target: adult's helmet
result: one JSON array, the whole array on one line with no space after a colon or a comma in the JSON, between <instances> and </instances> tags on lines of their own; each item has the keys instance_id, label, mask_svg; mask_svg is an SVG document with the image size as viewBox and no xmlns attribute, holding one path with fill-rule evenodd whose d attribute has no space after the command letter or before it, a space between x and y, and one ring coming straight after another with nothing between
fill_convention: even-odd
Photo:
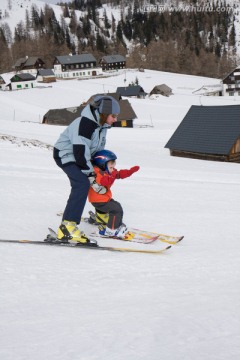
<instances>
[{"instance_id":1,"label":"adult's helmet","mask_svg":"<svg viewBox=\"0 0 240 360\"><path fill-rule=\"evenodd\" d=\"M102 150L97 152L96 152L93 157L92 160L93 165L97 166L98 167L102 170L104 171L107 170L107 162L109 161L113 161L117 159L117 156L112 152L108 150Z\"/></svg>"}]
</instances>

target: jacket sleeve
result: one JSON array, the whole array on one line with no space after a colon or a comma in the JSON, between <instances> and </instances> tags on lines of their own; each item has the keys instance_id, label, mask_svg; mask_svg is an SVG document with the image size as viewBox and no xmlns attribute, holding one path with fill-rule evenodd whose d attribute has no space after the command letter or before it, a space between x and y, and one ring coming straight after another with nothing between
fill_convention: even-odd
<instances>
[{"instance_id":1,"label":"jacket sleeve","mask_svg":"<svg viewBox=\"0 0 240 360\"><path fill-rule=\"evenodd\" d=\"M99 128L99 125L90 119L83 116L80 120L77 128L73 129L72 134L73 153L77 164L81 169L84 173L88 174L94 170L91 163L91 155L92 137L97 128Z\"/></svg>"},{"instance_id":2,"label":"jacket sleeve","mask_svg":"<svg viewBox=\"0 0 240 360\"><path fill-rule=\"evenodd\" d=\"M110 174L109 174L106 172L104 172L104 173L99 180L100 185L104 186L105 187L110 188L113 184L116 178L117 172L117 170L115 170ZM97 181L98 183L98 179L97 177Z\"/></svg>"}]
</instances>

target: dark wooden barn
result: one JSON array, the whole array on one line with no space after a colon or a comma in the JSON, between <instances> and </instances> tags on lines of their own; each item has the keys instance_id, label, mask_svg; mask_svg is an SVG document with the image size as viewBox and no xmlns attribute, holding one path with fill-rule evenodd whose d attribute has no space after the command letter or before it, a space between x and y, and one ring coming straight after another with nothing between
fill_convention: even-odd
<instances>
[{"instance_id":1,"label":"dark wooden barn","mask_svg":"<svg viewBox=\"0 0 240 360\"><path fill-rule=\"evenodd\" d=\"M116 90L117 94L118 93L122 96L126 97L130 97L145 98L145 97L147 94L144 90L140 85L131 85L133 86L119 87Z\"/></svg>"},{"instance_id":2,"label":"dark wooden barn","mask_svg":"<svg viewBox=\"0 0 240 360\"><path fill-rule=\"evenodd\" d=\"M97 95L105 95L103 94L96 94L91 96L87 102L79 106L67 108L57 109L51 109L44 115L42 123L44 124L57 125L62 125L67 126L78 117L80 116L83 109L88 103L92 102L94 97ZM107 95L114 97L119 103L120 107L120 113L118 117L118 121L112 126L116 127L133 127L133 121L137 117L131 105L128 100L122 100L120 95L116 93L108 93Z\"/></svg>"},{"instance_id":3,"label":"dark wooden barn","mask_svg":"<svg viewBox=\"0 0 240 360\"><path fill-rule=\"evenodd\" d=\"M170 149L170 154L173 156L179 156L200 159L221 161L240 162L240 105L230 105L226 106L192 106L170 139L164 147Z\"/></svg>"}]
</instances>

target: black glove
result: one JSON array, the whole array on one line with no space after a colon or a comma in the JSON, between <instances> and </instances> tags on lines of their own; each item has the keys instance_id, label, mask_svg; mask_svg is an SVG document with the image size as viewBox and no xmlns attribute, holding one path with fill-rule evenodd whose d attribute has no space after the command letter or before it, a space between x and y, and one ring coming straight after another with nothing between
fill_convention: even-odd
<instances>
[{"instance_id":1,"label":"black glove","mask_svg":"<svg viewBox=\"0 0 240 360\"><path fill-rule=\"evenodd\" d=\"M107 192L107 188L103 186L98 184L96 181L96 174L93 172L88 175L89 182L90 180L90 185L93 189L96 192L101 195L106 193Z\"/></svg>"}]
</instances>

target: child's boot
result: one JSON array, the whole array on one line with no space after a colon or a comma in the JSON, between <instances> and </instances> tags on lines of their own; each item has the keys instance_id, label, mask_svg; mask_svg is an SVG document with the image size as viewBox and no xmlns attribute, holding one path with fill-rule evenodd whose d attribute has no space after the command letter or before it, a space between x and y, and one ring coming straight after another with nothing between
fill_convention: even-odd
<instances>
[{"instance_id":1,"label":"child's boot","mask_svg":"<svg viewBox=\"0 0 240 360\"><path fill-rule=\"evenodd\" d=\"M107 227L106 226L104 235L110 237L117 237L121 239L124 239L127 232L127 228L123 223L119 228L115 229L112 229Z\"/></svg>"},{"instance_id":2,"label":"child's boot","mask_svg":"<svg viewBox=\"0 0 240 360\"><path fill-rule=\"evenodd\" d=\"M106 224L108 223L109 215L108 213L103 213L96 210L95 213L96 218L96 222L99 224Z\"/></svg>"}]
</instances>

